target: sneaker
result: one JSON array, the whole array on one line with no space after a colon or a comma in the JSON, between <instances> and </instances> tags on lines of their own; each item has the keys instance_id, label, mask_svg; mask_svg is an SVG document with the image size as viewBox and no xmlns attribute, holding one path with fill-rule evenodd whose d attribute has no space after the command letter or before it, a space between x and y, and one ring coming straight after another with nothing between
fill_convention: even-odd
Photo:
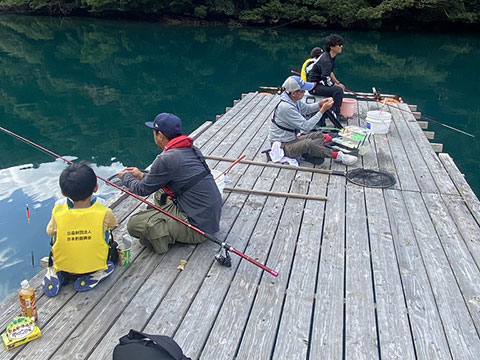
<instances>
[{"instance_id":1,"label":"sneaker","mask_svg":"<svg viewBox=\"0 0 480 360\"><path fill-rule=\"evenodd\" d=\"M112 273L114 269L114 265L112 261L107 261L107 269L97 271L89 274L83 275L76 279L73 286L76 291L81 292L90 290L107 277Z\"/></svg>"},{"instance_id":2,"label":"sneaker","mask_svg":"<svg viewBox=\"0 0 480 360\"><path fill-rule=\"evenodd\" d=\"M42 282L42 290L46 296L50 297L54 297L58 294L60 289L67 281L62 272L56 272L53 266L47 268L47 270Z\"/></svg>"},{"instance_id":3,"label":"sneaker","mask_svg":"<svg viewBox=\"0 0 480 360\"><path fill-rule=\"evenodd\" d=\"M335 161L343 163L345 165L352 165L359 159L355 156L346 154L341 151L339 151L336 159L335 160Z\"/></svg>"}]
</instances>

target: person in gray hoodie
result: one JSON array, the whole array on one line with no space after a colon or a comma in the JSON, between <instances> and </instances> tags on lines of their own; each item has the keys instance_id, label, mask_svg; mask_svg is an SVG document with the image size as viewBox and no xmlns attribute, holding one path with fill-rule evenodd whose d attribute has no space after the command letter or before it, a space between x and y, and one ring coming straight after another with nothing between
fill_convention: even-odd
<instances>
[{"instance_id":1,"label":"person in gray hoodie","mask_svg":"<svg viewBox=\"0 0 480 360\"><path fill-rule=\"evenodd\" d=\"M357 157L340 152L333 151L324 145L333 139L330 136L319 131L310 133L306 135L299 135L301 131L307 132L313 129L315 125L319 122L325 112L332 107L334 102L331 97L325 98L317 103L307 104L301 101L304 95L304 92L310 90L314 87L313 83L303 81L299 76L289 76L282 85L283 92L280 96L280 101L275 109L269 131L269 139L271 143L280 142L285 156L291 158L298 158L305 154L318 158L331 158L346 165L352 165L357 161ZM307 120L304 116L313 113L317 113Z\"/></svg>"},{"instance_id":2,"label":"person in gray hoodie","mask_svg":"<svg viewBox=\"0 0 480 360\"><path fill-rule=\"evenodd\" d=\"M121 171L118 176L129 190L140 196L145 196L154 193L155 205L174 216L212 235L218 231L222 206L222 198L220 192L200 150L193 145L193 139L182 134L182 120L172 113L162 113L157 115L153 122L146 122L145 125L153 130L154 143L163 150L155 159L148 173L143 172L135 167L130 167ZM204 236L181 223L154 209L148 209L132 216L129 220L127 227L129 234L139 239L141 244L152 249L160 254L166 252L169 246L175 242L190 243L198 243L206 240Z\"/></svg>"}]
</instances>

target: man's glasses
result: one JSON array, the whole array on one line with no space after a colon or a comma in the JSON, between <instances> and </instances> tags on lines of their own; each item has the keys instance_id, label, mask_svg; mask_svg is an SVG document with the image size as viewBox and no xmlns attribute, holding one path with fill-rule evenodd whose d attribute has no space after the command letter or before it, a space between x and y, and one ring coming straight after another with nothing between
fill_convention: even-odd
<instances>
[{"instance_id":1,"label":"man's glasses","mask_svg":"<svg viewBox=\"0 0 480 360\"><path fill-rule=\"evenodd\" d=\"M343 47L343 44L337 44L338 46Z\"/></svg>"}]
</instances>

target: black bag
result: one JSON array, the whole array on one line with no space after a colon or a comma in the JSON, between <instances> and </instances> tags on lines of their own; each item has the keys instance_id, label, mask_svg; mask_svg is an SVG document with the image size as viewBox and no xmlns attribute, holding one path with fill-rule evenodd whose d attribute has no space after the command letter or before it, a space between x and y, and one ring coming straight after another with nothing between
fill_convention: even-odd
<instances>
[{"instance_id":1,"label":"black bag","mask_svg":"<svg viewBox=\"0 0 480 360\"><path fill-rule=\"evenodd\" d=\"M171 337L160 335L151 335L142 333L131 329L128 334L119 339L120 343L115 346L113 353L113 360L191 360L190 358L185 356L177 343Z\"/></svg>"},{"instance_id":2,"label":"black bag","mask_svg":"<svg viewBox=\"0 0 480 360\"><path fill-rule=\"evenodd\" d=\"M118 262L119 257L118 254L117 247L118 249L118 244L113 238L113 234L110 230L109 233L110 237L109 241L109 245L107 261L108 260L112 262L116 265Z\"/></svg>"}]
</instances>

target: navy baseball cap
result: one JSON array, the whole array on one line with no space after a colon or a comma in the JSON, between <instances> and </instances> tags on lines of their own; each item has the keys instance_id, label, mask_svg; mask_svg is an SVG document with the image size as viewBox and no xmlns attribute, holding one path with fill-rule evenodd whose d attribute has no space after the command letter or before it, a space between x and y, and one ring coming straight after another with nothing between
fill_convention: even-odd
<instances>
[{"instance_id":1,"label":"navy baseball cap","mask_svg":"<svg viewBox=\"0 0 480 360\"><path fill-rule=\"evenodd\" d=\"M163 134L169 138L173 138L182 135L182 126L181 119L175 115L170 113L159 113L155 118L153 122L145 122L146 126L155 130L159 131Z\"/></svg>"}]
</instances>

